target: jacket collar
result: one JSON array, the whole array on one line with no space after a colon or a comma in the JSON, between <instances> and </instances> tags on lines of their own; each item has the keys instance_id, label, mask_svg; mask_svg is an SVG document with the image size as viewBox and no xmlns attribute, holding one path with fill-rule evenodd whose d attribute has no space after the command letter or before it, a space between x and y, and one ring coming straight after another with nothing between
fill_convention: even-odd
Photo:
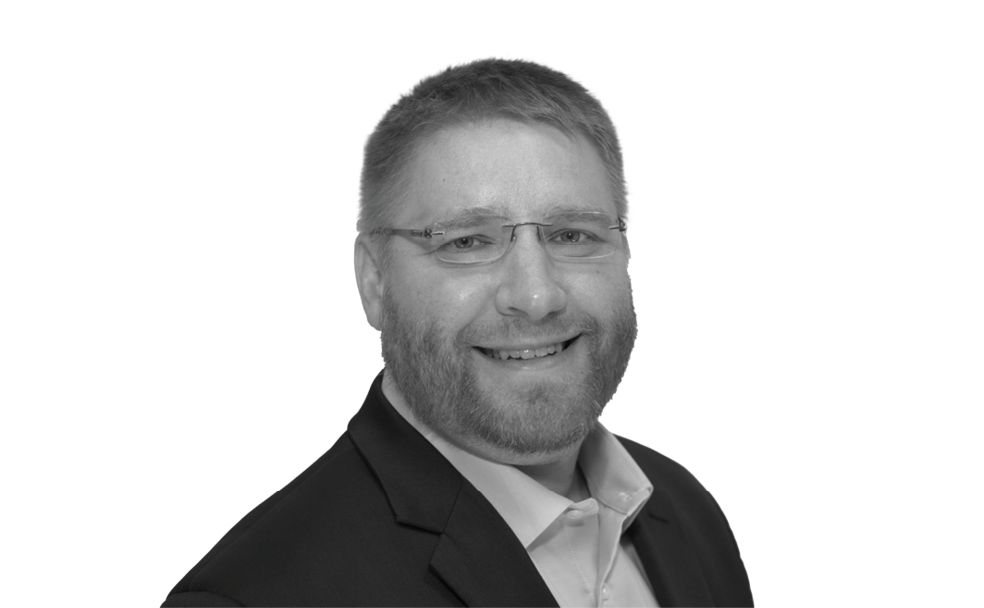
<instances>
[{"instance_id":1,"label":"jacket collar","mask_svg":"<svg viewBox=\"0 0 984 608\"><path fill-rule=\"evenodd\" d=\"M708 588L699 562L679 523L669 496L663 491L656 489L641 513L627 532L641 561L660 606L715 606L714 601Z\"/></svg>"},{"instance_id":2,"label":"jacket collar","mask_svg":"<svg viewBox=\"0 0 984 608\"><path fill-rule=\"evenodd\" d=\"M490 503L422 436L394 410L382 394L382 372L374 381L363 407L350 422L348 429L354 444L374 472L387 496L397 522L441 535L429 566L468 606L557 606L556 602L524 548Z\"/></svg>"}]
</instances>

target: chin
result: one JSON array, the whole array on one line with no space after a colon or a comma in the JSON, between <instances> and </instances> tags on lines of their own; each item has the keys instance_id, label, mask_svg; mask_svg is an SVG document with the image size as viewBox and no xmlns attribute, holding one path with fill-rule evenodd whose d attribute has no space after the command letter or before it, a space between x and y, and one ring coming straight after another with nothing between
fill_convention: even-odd
<instances>
[{"instance_id":1,"label":"chin","mask_svg":"<svg viewBox=\"0 0 984 608\"><path fill-rule=\"evenodd\" d=\"M470 406L460 408L454 417L461 425L460 430L490 446L516 455L553 454L578 446L595 427L603 408L597 401L586 399L582 385L554 379L541 380L525 380L520 386L509 389L500 385L480 388Z\"/></svg>"}]
</instances>

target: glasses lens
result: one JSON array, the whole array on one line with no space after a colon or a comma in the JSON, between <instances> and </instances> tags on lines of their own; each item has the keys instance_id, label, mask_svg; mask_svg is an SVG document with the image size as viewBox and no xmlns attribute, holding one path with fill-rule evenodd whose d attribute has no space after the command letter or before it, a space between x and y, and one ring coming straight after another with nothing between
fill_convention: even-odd
<instances>
[{"instance_id":1,"label":"glasses lens","mask_svg":"<svg viewBox=\"0 0 984 608\"><path fill-rule=\"evenodd\" d=\"M445 262L457 264L473 264L493 261L501 257L508 246L508 240L512 229L504 228L500 222L483 225L462 229L449 230L441 236L435 254L438 259Z\"/></svg>"},{"instance_id":2,"label":"glasses lens","mask_svg":"<svg viewBox=\"0 0 984 608\"><path fill-rule=\"evenodd\" d=\"M569 259L584 259L604 257L610 255L616 250L620 233L617 229L613 230L611 226L616 226L617 220L604 214L581 213L554 217L544 220L552 226L542 228L547 249L554 258Z\"/></svg>"}]
</instances>

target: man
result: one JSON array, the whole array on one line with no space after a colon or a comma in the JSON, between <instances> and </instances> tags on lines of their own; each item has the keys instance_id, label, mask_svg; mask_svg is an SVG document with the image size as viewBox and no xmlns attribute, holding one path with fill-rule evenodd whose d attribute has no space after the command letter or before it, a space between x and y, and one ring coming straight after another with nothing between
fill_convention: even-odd
<instances>
[{"instance_id":1,"label":"man","mask_svg":"<svg viewBox=\"0 0 984 608\"><path fill-rule=\"evenodd\" d=\"M594 605L750 605L753 599L735 540L716 502L685 469L651 450L613 435L596 422L626 369L637 329L627 268L626 202L621 155L613 124L598 102L581 86L559 73L528 62L485 60L450 69L424 81L389 110L367 143L355 260L357 282L369 324L380 330L385 367L345 435L314 465L240 521L173 590L164 605Z\"/></svg>"}]
</instances>

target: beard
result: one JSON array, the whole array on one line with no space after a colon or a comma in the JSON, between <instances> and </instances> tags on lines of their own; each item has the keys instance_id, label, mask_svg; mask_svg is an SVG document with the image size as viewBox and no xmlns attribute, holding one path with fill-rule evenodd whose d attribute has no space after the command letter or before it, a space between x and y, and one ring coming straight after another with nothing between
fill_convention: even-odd
<instances>
[{"instance_id":1,"label":"beard","mask_svg":"<svg viewBox=\"0 0 984 608\"><path fill-rule=\"evenodd\" d=\"M594 428L605 406L614 394L626 370L637 332L636 319L630 290L610 316L602 322L590 315L569 313L535 323L519 317L503 317L496 323L473 323L452 334L435 321L402 317L396 302L385 293L383 297L381 341L386 371L399 389L415 418L460 446L464 440L476 440L514 454L524 456L558 452L579 444ZM481 377L475 361L474 345L518 343L518 337L528 343L531 339L569 335L580 334L572 346L586 349L586 365L574 366L546 380L526 382L518 386L490 385L490 379Z\"/></svg>"}]
</instances>

